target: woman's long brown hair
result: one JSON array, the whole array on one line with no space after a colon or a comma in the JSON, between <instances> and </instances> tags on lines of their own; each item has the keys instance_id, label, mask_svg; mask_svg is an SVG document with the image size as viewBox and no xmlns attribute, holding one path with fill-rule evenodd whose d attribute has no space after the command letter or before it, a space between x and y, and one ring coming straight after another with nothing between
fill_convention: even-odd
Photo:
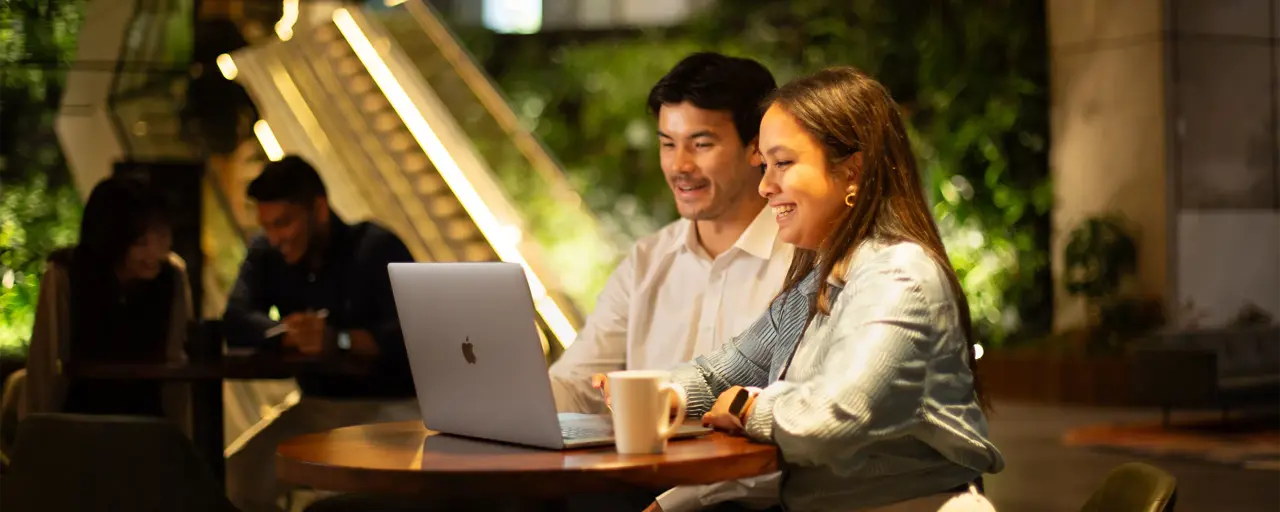
<instances>
[{"instance_id":1,"label":"woman's long brown hair","mask_svg":"<svg viewBox=\"0 0 1280 512\"><path fill-rule=\"evenodd\" d=\"M839 164L857 153L862 153L862 168L856 179L856 195L852 206L841 213L832 231L816 251L797 248L782 293L793 290L817 266L819 274L816 302L810 310L810 320L818 313L830 315L831 289L826 279L845 264L855 248L864 241L874 238L895 242L912 242L922 247L944 271L958 303L959 320L969 348L969 365L973 374L975 395L982 407L989 410L989 404L981 390L973 345L974 337L968 302L948 257L924 194L921 179L900 110L885 87L866 74L852 67L834 67L793 81L777 89L765 104L778 106L793 116L823 147L833 172L844 172Z\"/></svg>"}]
</instances>

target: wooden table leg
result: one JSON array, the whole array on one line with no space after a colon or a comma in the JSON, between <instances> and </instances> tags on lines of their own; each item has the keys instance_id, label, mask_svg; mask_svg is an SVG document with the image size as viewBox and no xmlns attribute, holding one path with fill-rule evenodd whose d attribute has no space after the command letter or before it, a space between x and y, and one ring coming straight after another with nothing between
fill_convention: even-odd
<instances>
[{"instance_id":1,"label":"wooden table leg","mask_svg":"<svg viewBox=\"0 0 1280 512\"><path fill-rule=\"evenodd\" d=\"M218 482L225 486L226 476L224 450L225 446L223 384L223 380L201 380L193 383L192 389L193 395L193 441L197 448L205 458Z\"/></svg>"}]
</instances>

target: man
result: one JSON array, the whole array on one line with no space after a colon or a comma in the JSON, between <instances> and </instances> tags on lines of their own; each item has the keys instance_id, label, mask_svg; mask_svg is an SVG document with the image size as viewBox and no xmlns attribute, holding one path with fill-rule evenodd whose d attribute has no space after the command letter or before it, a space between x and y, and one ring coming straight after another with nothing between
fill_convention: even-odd
<instances>
[{"instance_id":1,"label":"man","mask_svg":"<svg viewBox=\"0 0 1280 512\"><path fill-rule=\"evenodd\" d=\"M248 196L256 202L257 217L265 233L252 241L225 310L224 326L229 344L262 347L275 344L272 333L280 332L279 345L283 353L371 359L372 372L358 376L308 371L295 376L302 395L295 405L250 429L257 432L228 459L228 495L242 511L278 510L274 455L278 443L298 435L358 424L416 419L420 416L387 270L388 262L413 262L412 255L397 236L372 222L348 224L331 211L325 187L317 172L300 157L292 156L268 164L248 188ZM278 309L279 323L268 316L270 308Z\"/></svg>"},{"instance_id":2,"label":"man","mask_svg":"<svg viewBox=\"0 0 1280 512\"><path fill-rule=\"evenodd\" d=\"M647 107L656 116L661 168L673 194L681 218L637 242L609 278L579 336L550 370L558 408L563 411L597 413L605 411L600 393L591 386L591 375L622 369L665 369L712 351L748 327L779 291L791 259L792 247L776 239L777 226L756 189L761 175L756 141L761 115L760 104L777 85L769 71L755 61L710 53L694 53L681 61L651 89Z\"/></svg>"},{"instance_id":3,"label":"man","mask_svg":"<svg viewBox=\"0 0 1280 512\"><path fill-rule=\"evenodd\" d=\"M681 219L638 241L610 277L577 339L550 369L558 409L563 411L597 413L605 411L602 395L591 385L594 374L625 369L666 369L716 349L749 327L779 291L792 258L792 247L776 239L777 225L758 192L762 162L756 146L764 99L777 87L771 73L756 61L710 53L696 53L683 59L652 87L647 108L656 116L661 168L673 194ZM754 488L754 482L748 481L680 489L665 494L661 506L672 509L738 498Z\"/></svg>"}]
</instances>

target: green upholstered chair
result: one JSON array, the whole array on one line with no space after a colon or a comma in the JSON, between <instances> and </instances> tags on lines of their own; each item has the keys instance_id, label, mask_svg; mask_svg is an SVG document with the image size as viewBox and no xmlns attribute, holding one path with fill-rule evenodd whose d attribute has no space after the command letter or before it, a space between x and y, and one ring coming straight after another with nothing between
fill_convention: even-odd
<instances>
[{"instance_id":1,"label":"green upholstered chair","mask_svg":"<svg viewBox=\"0 0 1280 512\"><path fill-rule=\"evenodd\" d=\"M1156 467L1142 463L1132 462L1118 466L1110 472L1102 484L1081 508L1081 512L1173 512L1176 496L1176 479L1168 473Z\"/></svg>"}]
</instances>

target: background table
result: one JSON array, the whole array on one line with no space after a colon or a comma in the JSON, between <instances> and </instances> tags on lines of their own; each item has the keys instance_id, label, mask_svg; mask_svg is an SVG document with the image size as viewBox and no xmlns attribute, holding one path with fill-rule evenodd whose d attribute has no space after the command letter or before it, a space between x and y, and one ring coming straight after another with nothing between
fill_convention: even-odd
<instances>
[{"instance_id":1,"label":"background table","mask_svg":"<svg viewBox=\"0 0 1280 512\"><path fill-rule=\"evenodd\" d=\"M135 363L117 362L69 363L65 372L72 378L126 380L147 380L177 382L190 382L192 386L192 440L220 481L225 481L225 464L224 407L223 380L288 379L301 372L324 373L351 375L367 375L373 371L373 359L350 356L335 358L264 353L238 355L227 355L184 363Z\"/></svg>"},{"instance_id":2,"label":"background table","mask_svg":"<svg viewBox=\"0 0 1280 512\"><path fill-rule=\"evenodd\" d=\"M298 437L279 445L277 456L277 477L287 482L323 490L347 492L413 494L446 497L491 496L495 493L538 498L559 498L577 494L642 489L662 490L679 485L705 484L766 474L777 470L776 447L720 433L669 442L667 453L656 455L618 455L613 447L557 451L524 447L437 434L425 429L419 421L349 427Z\"/></svg>"}]
</instances>

